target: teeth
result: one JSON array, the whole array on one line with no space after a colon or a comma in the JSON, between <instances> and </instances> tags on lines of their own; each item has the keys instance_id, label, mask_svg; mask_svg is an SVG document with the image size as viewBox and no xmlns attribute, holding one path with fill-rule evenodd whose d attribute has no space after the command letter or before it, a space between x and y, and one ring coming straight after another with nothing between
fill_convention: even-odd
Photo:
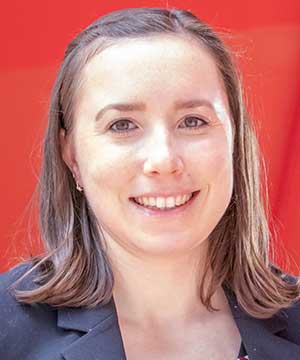
<instances>
[{"instance_id":1,"label":"teeth","mask_svg":"<svg viewBox=\"0 0 300 360\"><path fill-rule=\"evenodd\" d=\"M158 197L156 200L156 207L160 208L164 208L165 206L165 199L161 197Z\"/></svg>"},{"instance_id":2,"label":"teeth","mask_svg":"<svg viewBox=\"0 0 300 360\"><path fill-rule=\"evenodd\" d=\"M136 202L137 202L142 205L146 206L155 207L160 209L171 208L182 205L188 201L192 196L191 192L190 194L178 195L180 196L172 197L166 197L168 198L160 197L156 197L158 198L152 197L140 197L134 198Z\"/></svg>"},{"instance_id":3,"label":"teeth","mask_svg":"<svg viewBox=\"0 0 300 360\"><path fill-rule=\"evenodd\" d=\"M151 206L155 206L156 205L156 201L154 197L150 197L149 200L149 205Z\"/></svg>"},{"instance_id":4,"label":"teeth","mask_svg":"<svg viewBox=\"0 0 300 360\"><path fill-rule=\"evenodd\" d=\"M166 200L166 207L169 208L175 207L175 201L174 197L168 197Z\"/></svg>"},{"instance_id":5,"label":"teeth","mask_svg":"<svg viewBox=\"0 0 300 360\"><path fill-rule=\"evenodd\" d=\"M180 205L182 198L181 196L177 196L175 201L176 205Z\"/></svg>"}]
</instances>

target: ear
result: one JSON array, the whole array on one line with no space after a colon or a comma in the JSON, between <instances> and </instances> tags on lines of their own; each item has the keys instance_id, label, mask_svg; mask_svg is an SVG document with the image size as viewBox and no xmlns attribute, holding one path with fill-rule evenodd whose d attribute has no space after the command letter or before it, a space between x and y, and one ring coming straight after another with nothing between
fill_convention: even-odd
<instances>
[{"instance_id":1,"label":"ear","mask_svg":"<svg viewBox=\"0 0 300 360\"><path fill-rule=\"evenodd\" d=\"M65 163L68 167L72 173L79 185L82 186L80 173L78 164L77 163L75 156L74 145L72 142L72 137L68 136L65 129L60 129L59 136L61 155Z\"/></svg>"}]
</instances>

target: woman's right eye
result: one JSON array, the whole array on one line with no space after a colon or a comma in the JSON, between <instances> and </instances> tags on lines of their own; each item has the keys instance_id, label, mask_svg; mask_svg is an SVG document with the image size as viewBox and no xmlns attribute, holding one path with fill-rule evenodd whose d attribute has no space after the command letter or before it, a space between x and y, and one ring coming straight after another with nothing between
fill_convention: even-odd
<instances>
[{"instance_id":1,"label":"woman's right eye","mask_svg":"<svg viewBox=\"0 0 300 360\"><path fill-rule=\"evenodd\" d=\"M116 133L126 133L132 131L138 127L132 123L133 122L127 119L121 119L113 123L109 128L109 130Z\"/></svg>"}]
</instances>

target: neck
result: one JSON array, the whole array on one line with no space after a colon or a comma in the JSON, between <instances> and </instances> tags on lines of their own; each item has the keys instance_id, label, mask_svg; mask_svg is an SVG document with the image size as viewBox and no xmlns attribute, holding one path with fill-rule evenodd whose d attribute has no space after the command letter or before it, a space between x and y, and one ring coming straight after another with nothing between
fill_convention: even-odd
<instances>
[{"instance_id":1,"label":"neck","mask_svg":"<svg viewBox=\"0 0 300 360\"><path fill-rule=\"evenodd\" d=\"M111 250L109 254L112 265L115 281L113 295L119 317L122 322L133 324L143 324L146 326L154 324L159 325L167 324L171 321L181 323L189 323L194 319L200 317L204 319L212 315L200 301L199 292L199 285L203 272L205 242L198 249L194 249L188 253L166 257L158 256L152 257L139 255L130 253L120 248ZM224 310L226 306L226 299L221 287L214 295L212 299L212 305L220 310Z\"/></svg>"}]
</instances>

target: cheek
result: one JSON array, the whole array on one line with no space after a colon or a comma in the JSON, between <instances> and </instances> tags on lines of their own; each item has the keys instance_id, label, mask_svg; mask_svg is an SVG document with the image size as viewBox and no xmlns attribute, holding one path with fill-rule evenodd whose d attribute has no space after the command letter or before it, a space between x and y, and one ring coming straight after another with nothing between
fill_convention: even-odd
<instances>
[{"instance_id":1,"label":"cheek","mask_svg":"<svg viewBox=\"0 0 300 360\"><path fill-rule=\"evenodd\" d=\"M88 188L97 187L97 191L105 190L116 191L116 186L124 186L132 173L132 165L134 157L134 150L130 147L114 146L105 142L97 141L90 141L89 143L82 146L82 150L80 154L80 168L83 184Z\"/></svg>"},{"instance_id":2,"label":"cheek","mask_svg":"<svg viewBox=\"0 0 300 360\"><path fill-rule=\"evenodd\" d=\"M196 170L204 181L218 181L219 177L222 182L222 176L231 176L232 172L232 156L231 152L230 147L227 140L224 136L220 137L210 137L199 142L194 144L188 150L187 157L190 153L195 155L191 157L190 166L192 173Z\"/></svg>"}]
</instances>

